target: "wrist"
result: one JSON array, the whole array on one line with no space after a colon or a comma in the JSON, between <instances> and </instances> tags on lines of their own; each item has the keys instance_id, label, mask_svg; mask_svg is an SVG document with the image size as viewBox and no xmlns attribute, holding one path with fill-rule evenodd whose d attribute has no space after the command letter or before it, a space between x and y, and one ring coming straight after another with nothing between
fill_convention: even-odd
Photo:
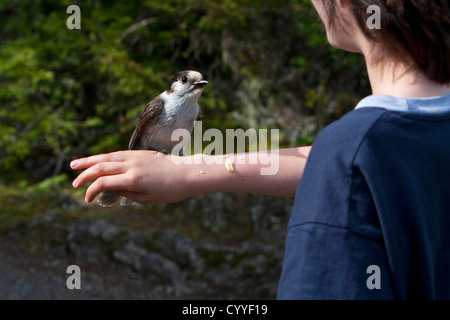
<instances>
[{"instance_id":1,"label":"wrist","mask_svg":"<svg viewBox=\"0 0 450 320\"><path fill-rule=\"evenodd\" d=\"M216 163L218 159L217 156L212 156L201 154L195 154L186 159L183 170L185 174L187 190L189 197L218 192L222 192L226 191L224 187L224 181L226 170L224 166Z\"/></svg>"}]
</instances>

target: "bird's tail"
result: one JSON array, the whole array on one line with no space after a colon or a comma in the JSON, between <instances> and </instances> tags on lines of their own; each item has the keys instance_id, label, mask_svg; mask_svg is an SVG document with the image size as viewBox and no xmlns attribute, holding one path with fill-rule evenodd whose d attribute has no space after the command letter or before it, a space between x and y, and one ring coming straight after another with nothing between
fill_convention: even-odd
<instances>
[{"instance_id":1,"label":"bird's tail","mask_svg":"<svg viewBox=\"0 0 450 320\"><path fill-rule=\"evenodd\" d=\"M102 207L111 207L118 203L122 206L126 206L132 204L137 204L137 203L127 198L120 195L113 191L103 191L99 196L97 200L98 204Z\"/></svg>"}]
</instances>

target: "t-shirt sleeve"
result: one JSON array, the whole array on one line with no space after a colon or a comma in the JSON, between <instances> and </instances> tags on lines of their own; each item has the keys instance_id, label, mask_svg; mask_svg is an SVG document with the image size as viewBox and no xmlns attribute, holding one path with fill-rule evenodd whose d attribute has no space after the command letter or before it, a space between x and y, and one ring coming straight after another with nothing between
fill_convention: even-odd
<instances>
[{"instance_id":1,"label":"t-shirt sleeve","mask_svg":"<svg viewBox=\"0 0 450 320\"><path fill-rule=\"evenodd\" d=\"M297 194L288 229L282 275L278 290L278 299L393 299L393 294L385 248L375 208L368 188L363 175L353 163L360 146L373 125L383 116L384 110L374 109L355 111L323 130L314 143Z\"/></svg>"}]
</instances>

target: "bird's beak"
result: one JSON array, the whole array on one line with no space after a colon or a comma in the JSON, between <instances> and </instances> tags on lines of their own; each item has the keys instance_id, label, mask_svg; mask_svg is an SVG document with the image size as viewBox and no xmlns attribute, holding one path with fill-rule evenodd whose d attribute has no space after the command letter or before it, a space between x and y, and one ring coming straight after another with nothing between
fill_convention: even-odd
<instances>
[{"instance_id":1,"label":"bird's beak","mask_svg":"<svg viewBox=\"0 0 450 320\"><path fill-rule=\"evenodd\" d=\"M208 84L208 81L202 80L203 81L194 82L193 84L196 86L202 87Z\"/></svg>"}]
</instances>

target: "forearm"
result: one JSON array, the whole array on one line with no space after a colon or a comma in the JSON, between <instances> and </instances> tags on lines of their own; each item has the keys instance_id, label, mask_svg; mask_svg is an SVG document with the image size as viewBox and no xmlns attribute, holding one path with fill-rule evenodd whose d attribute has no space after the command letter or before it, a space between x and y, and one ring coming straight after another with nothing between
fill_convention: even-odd
<instances>
[{"instance_id":1,"label":"forearm","mask_svg":"<svg viewBox=\"0 0 450 320\"><path fill-rule=\"evenodd\" d=\"M73 182L74 188L80 188L90 181L95 181L86 189L85 202L92 202L96 195L104 191L114 191L121 195L140 203L163 203L176 202L191 197L203 194L218 192L251 193L271 196L294 197L299 182L302 176L309 153L310 147L283 149L270 152L249 153L224 156L209 156L200 154L188 157L183 157L167 155L153 151L124 151L78 159L71 163L71 168L75 170L85 169ZM226 167L225 162L228 158L233 166Z\"/></svg>"},{"instance_id":2,"label":"forearm","mask_svg":"<svg viewBox=\"0 0 450 320\"><path fill-rule=\"evenodd\" d=\"M256 153L234 154L227 156L218 155L216 156L200 155L202 154L192 156L190 160L191 165L186 166L186 171L188 175L188 182L191 187L192 192L192 196L209 193L220 192L250 193L270 196L289 197L294 197L298 185L303 173L311 147L302 147L298 148L282 149L266 153ZM229 159L234 170L231 172L225 167L225 159Z\"/></svg>"}]
</instances>

